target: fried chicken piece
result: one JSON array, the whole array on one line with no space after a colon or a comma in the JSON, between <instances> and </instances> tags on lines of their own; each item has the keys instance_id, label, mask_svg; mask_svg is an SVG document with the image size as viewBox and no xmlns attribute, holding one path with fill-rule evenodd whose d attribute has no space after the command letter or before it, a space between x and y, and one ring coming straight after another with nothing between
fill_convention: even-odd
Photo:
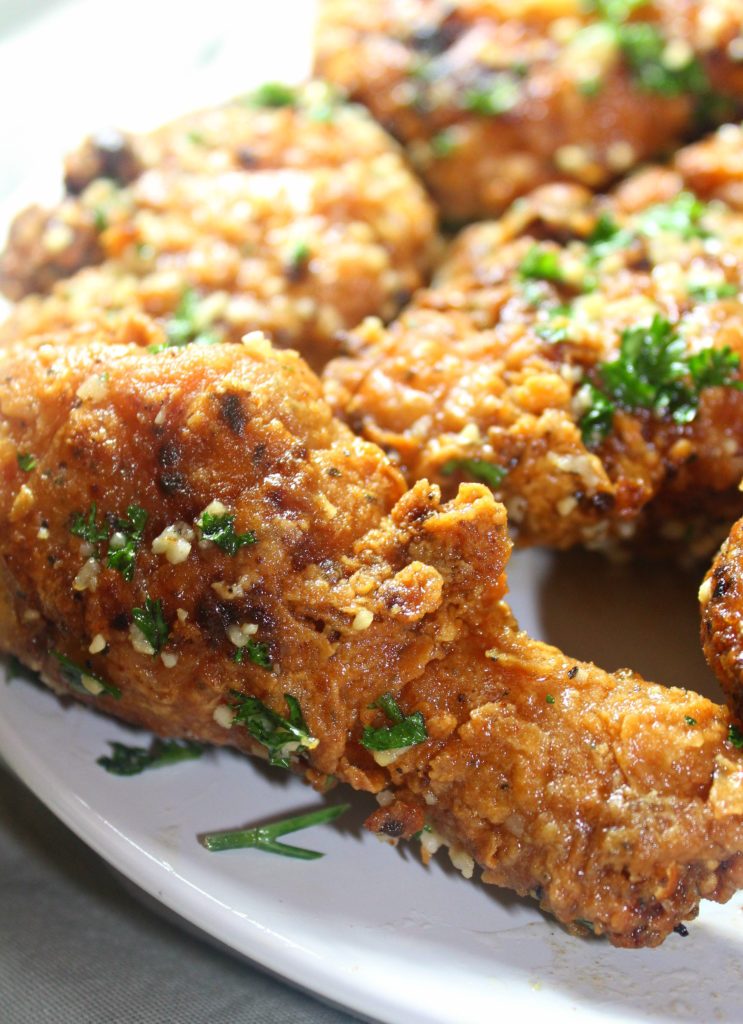
<instances>
[{"instance_id":1,"label":"fried chicken piece","mask_svg":"<svg viewBox=\"0 0 743 1024\"><path fill-rule=\"evenodd\" d=\"M523 0L322 0L317 31L316 69L321 76L344 87L401 140L447 219L458 221L498 214L517 197L546 182L568 179L598 189L645 160L672 151L694 133L736 116L741 110L743 75L738 54L743 18L738 4L727 0L651 0L645 3L599 0L590 5L574 0Z\"/></svg>"},{"instance_id":2,"label":"fried chicken piece","mask_svg":"<svg viewBox=\"0 0 743 1024\"><path fill-rule=\"evenodd\" d=\"M320 384L294 353L277 353L264 341L148 352L162 330L140 317L107 332L85 329L8 348L0 356L0 645L39 671L55 689L159 733L226 744L291 765L322 789L330 776L381 796L368 827L395 841L422 829L426 857L440 840L450 843L453 861L468 874L477 860L486 880L537 897L541 906L578 931L585 922L619 946L653 945L696 910L701 897L723 901L743 882L743 755L728 740L728 713L695 694L647 684L627 671L611 676L520 634L503 599L509 550L505 510L481 484L464 484L449 503L425 480L404 494L402 479L380 449L352 435L322 402ZM390 707L407 723L422 715L425 736L394 738L399 749L379 750Z\"/></svg>"},{"instance_id":3,"label":"fried chicken piece","mask_svg":"<svg viewBox=\"0 0 743 1024\"><path fill-rule=\"evenodd\" d=\"M435 217L429 200L409 171L396 145L362 110L344 104L322 83L311 83L299 89L269 85L251 97L185 117L149 135L128 138L111 132L89 141L67 161L68 196L53 210L30 207L15 220L5 254L0 259L0 285L13 300L26 295L0 333L3 341L87 320L105 320L120 310L142 310L170 325L170 344L200 339L237 340L250 329L268 331L278 344L297 347L319 368L336 349L336 332L356 325L367 314L391 318L426 275L435 237Z\"/></svg>"},{"instance_id":4,"label":"fried chicken piece","mask_svg":"<svg viewBox=\"0 0 743 1024\"><path fill-rule=\"evenodd\" d=\"M743 126L727 123L711 136L694 145L687 146L676 154L674 165L689 186L704 198L719 198L738 210L743 210Z\"/></svg>"},{"instance_id":5,"label":"fried chicken piece","mask_svg":"<svg viewBox=\"0 0 743 1024\"><path fill-rule=\"evenodd\" d=\"M737 485L743 473L743 396L740 392L740 356L743 351L743 216L718 202L706 204L684 189L677 172L654 167L629 181L609 197L595 197L575 184L546 186L515 204L501 220L472 226L460 234L429 291L423 291L388 329L371 319L349 336L349 356L330 363L326 371L326 395L334 407L356 430L392 454L410 482L425 476L451 495L461 479L476 478L491 485L506 504L521 542L564 548L578 544L596 548L678 541L688 557L711 553L743 508Z\"/></svg>"},{"instance_id":6,"label":"fried chicken piece","mask_svg":"<svg viewBox=\"0 0 743 1024\"><path fill-rule=\"evenodd\" d=\"M723 687L733 716L739 724L743 724L743 521L739 520L723 544L706 575L699 591L702 645L707 661ZM743 734L739 742L743 747Z\"/></svg>"}]
</instances>

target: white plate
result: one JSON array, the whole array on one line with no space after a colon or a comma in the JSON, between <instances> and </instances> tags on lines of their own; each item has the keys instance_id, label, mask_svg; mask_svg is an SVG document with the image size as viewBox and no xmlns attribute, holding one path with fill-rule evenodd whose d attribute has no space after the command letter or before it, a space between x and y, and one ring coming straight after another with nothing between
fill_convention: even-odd
<instances>
[{"instance_id":1,"label":"white plate","mask_svg":"<svg viewBox=\"0 0 743 1024\"><path fill-rule=\"evenodd\" d=\"M741 897L722 908L707 904L687 939L672 935L660 950L622 952L601 941L573 939L526 901L461 878L442 858L424 869L412 843L393 851L360 829L373 801L355 796L352 811L338 823L287 838L327 853L322 861L300 862L249 850L210 854L196 840L201 832L258 822L315 806L321 800L296 779L222 750L196 761L126 779L110 776L94 763L112 740L147 743L147 738L79 706L63 708L51 694L25 679L0 687L0 752L31 789L90 846L150 895L226 945L326 999L369 1018L395 1024L462 1024L529 1013L551 1022L740 1022ZM709 682L695 644L694 579L649 568L624 573L589 557L571 556L556 563L538 552L519 555L512 576L515 604L524 623L581 654L602 652L610 666L631 655L636 667L653 670L653 659L666 663L666 678L679 682ZM340 803L348 794L340 789L329 800ZM596 628L586 633L587 609Z\"/></svg>"},{"instance_id":2,"label":"white plate","mask_svg":"<svg viewBox=\"0 0 743 1024\"><path fill-rule=\"evenodd\" d=\"M210 854L197 842L197 833L275 818L320 803L299 781L226 752L131 779L112 778L95 764L110 740L147 743L147 738L80 707L63 708L51 694L24 679L0 686L0 753L38 796L87 843L156 900L231 948L319 995L368 1018L398 1024L461 1024L516 1015L550 1021L738 1022L741 1017L737 986L742 952L740 896L725 908L707 906L686 940L673 935L659 951L615 951L603 942L572 939L528 903L460 878L442 859L424 869L412 847L388 850L359 827L372 802L359 797L338 825L287 838L327 852L323 861L301 863L252 851ZM110 0L73 0L57 3L4 4L0 31L17 12L16 31L0 39L0 93L14 98L0 112L3 138L14 140L0 155L0 198L12 188L31 200L50 177L49 166L86 131L107 122L136 127L246 88L260 79L302 75L311 5L307 0L272 0L271 5L210 0L207 26L200 1L182 0L175 20L172 5L154 0L130 0L125 9ZM537 552L520 556L512 576L515 607L524 625L577 656L592 657L609 668L628 662L651 677L715 691L698 650L694 579L641 568L629 575L588 557L570 556L556 563ZM98 46L113 25L118 47ZM50 9L43 19L19 22L43 5ZM44 67L44 75L27 75L27 68Z\"/></svg>"}]
</instances>

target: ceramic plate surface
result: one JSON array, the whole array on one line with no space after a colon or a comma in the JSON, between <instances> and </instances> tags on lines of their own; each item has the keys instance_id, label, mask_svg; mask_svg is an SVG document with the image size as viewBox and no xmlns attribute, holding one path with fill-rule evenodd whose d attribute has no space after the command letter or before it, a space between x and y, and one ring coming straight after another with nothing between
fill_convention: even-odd
<instances>
[{"instance_id":1,"label":"ceramic plate surface","mask_svg":"<svg viewBox=\"0 0 743 1024\"><path fill-rule=\"evenodd\" d=\"M424 869L412 844L392 850L362 831L361 822L374 805L370 798L352 797L352 809L337 825L311 830L295 840L327 853L319 862L300 862L251 851L209 854L196 838L205 831L251 824L317 806L322 801L299 781L222 750L195 761L125 780L108 775L95 762L112 740L147 744L148 738L79 706L63 708L53 695L27 679L11 678L0 687L0 753L31 789L86 842L151 897L243 956L368 1019L400 1024L462 1024L495 1019L538 1019L551 1022L740 1022L741 897L722 908L707 905L686 939L673 935L659 951L616 951L601 941L573 939L527 902L461 878L442 857ZM308 3L235 4L211 0L206 28L201 3L170 4L133 0L127 5L88 0L78 3L7 5L0 21L0 88L17 102L2 113L4 138L19 139L0 154L0 190L35 195L38 182L55 182L59 155L86 131L105 122L137 127L247 88L263 78L301 77L307 62ZM570 555L557 560L533 551L517 556L510 579L514 606L524 626L579 657L590 657L611 669L627 663L652 678L705 689L720 699L698 652L695 594L698 578L652 568L616 569L591 556ZM44 61L44 83L9 92L22 69ZM174 45L166 58L153 41L155 33L169 33ZM27 19L31 8L46 12L35 20L8 19L12 7ZM93 43L115 32L116 52ZM48 126L47 138L29 132L28 124ZM340 789L328 801L341 803L348 795Z\"/></svg>"}]
</instances>

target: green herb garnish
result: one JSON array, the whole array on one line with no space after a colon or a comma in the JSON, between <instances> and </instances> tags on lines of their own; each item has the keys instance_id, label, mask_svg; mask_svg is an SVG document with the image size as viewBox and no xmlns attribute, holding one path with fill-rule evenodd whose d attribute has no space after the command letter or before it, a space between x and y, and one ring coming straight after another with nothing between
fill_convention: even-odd
<instances>
[{"instance_id":1,"label":"green herb garnish","mask_svg":"<svg viewBox=\"0 0 743 1024\"><path fill-rule=\"evenodd\" d=\"M687 289L689 296L698 302L702 303L713 302L718 300L737 296L741 290L741 286L732 282L725 281L721 282L695 283L690 281L687 285Z\"/></svg>"},{"instance_id":2,"label":"green herb garnish","mask_svg":"<svg viewBox=\"0 0 743 1024\"><path fill-rule=\"evenodd\" d=\"M298 102L298 92L296 88L279 82L267 82L260 86L246 97L248 105L269 108L295 107Z\"/></svg>"},{"instance_id":3,"label":"green herb garnish","mask_svg":"<svg viewBox=\"0 0 743 1024\"><path fill-rule=\"evenodd\" d=\"M685 240L708 237L709 233L701 224L702 219L708 211L708 206L690 192L682 191L670 201L651 205L639 215L636 225L636 230L646 237L653 237L665 233L673 233Z\"/></svg>"},{"instance_id":4,"label":"green herb garnish","mask_svg":"<svg viewBox=\"0 0 743 1024\"><path fill-rule=\"evenodd\" d=\"M298 701L291 694L283 694L289 714L283 718L256 697L242 694L238 691L230 691L235 703L230 705L235 713L233 723L245 726L252 737L267 748L269 764L289 769L292 755L299 756L308 751L314 750L318 745L319 741L311 735Z\"/></svg>"},{"instance_id":5,"label":"green herb garnish","mask_svg":"<svg viewBox=\"0 0 743 1024\"><path fill-rule=\"evenodd\" d=\"M200 744L189 741L182 743L157 739L149 748L130 746L111 740L112 755L99 757L96 763L112 774L122 776L133 776L151 768L164 767L178 762L200 758L205 748Z\"/></svg>"},{"instance_id":6,"label":"green herb garnish","mask_svg":"<svg viewBox=\"0 0 743 1024\"><path fill-rule=\"evenodd\" d=\"M588 408L581 418L580 427L586 444L593 444L607 436L612 426L616 406L629 410L646 409L658 416L668 416L675 422L681 424L691 422L696 416L701 391L708 387L719 386L743 389L743 382L735 376L740 366L740 358L728 347L720 349L708 348L687 356L684 343L668 320L657 314L650 325L627 329L622 332L619 358L598 367L602 388L588 383Z\"/></svg>"},{"instance_id":7,"label":"green herb garnish","mask_svg":"<svg viewBox=\"0 0 743 1024\"><path fill-rule=\"evenodd\" d=\"M728 734L728 741L737 749L743 749L743 734L735 724L730 724Z\"/></svg>"},{"instance_id":8,"label":"green herb garnish","mask_svg":"<svg viewBox=\"0 0 743 1024\"><path fill-rule=\"evenodd\" d=\"M323 853L276 841L279 836L316 825L328 823L338 818L349 809L350 804L341 804L300 815L286 818L276 822L247 829L210 833L202 837L202 843L209 851L216 852L232 849L254 848L281 855L304 860L315 860L325 855Z\"/></svg>"},{"instance_id":9,"label":"green herb garnish","mask_svg":"<svg viewBox=\"0 0 743 1024\"><path fill-rule=\"evenodd\" d=\"M268 645L249 638L245 646L237 649L233 657L233 661L239 664L243 664L247 655L249 661L267 670L271 670L272 666Z\"/></svg>"},{"instance_id":10,"label":"green herb garnish","mask_svg":"<svg viewBox=\"0 0 743 1024\"><path fill-rule=\"evenodd\" d=\"M486 116L499 116L513 109L521 99L522 93L521 85L517 77L508 73L502 73L495 76L483 86L469 88L462 95L461 104L462 108L470 112Z\"/></svg>"},{"instance_id":11,"label":"green herb garnish","mask_svg":"<svg viewBox=\"0 0 743 1024\"><path fill-rule=\"evenodd\" d=\"M545 698L545 700L547 704L552 705L555 703L555 697L551 694L547 694Z\"/></svg>"},{"instance_id":12,"label":"green herb garnish","mask_svg":"<svg viewBox=\"0 0 743 1024\"><path fill-rule=\"evenodd\" d=\"M109 531L107 524L98 526L96 522L97 516L97 507L96 502L92 502L88 510L87 514L77 513L73 515L69 531L74 535L79 537L96 548L99 544L108 539Z\"/></svg>"},{"instance_id":13,"label":"green herb garnish","mask_svg":"<svg viewBox=\"0 0 743 1024\"><path fill-rule=\"evenodd\" d=\"M426 740L428 735L422 713L417 711L408 716L404 715L391 693L386 693L370 706L383 711L392 724L378 728L365 725L360 744L371 751L385 751L413 746Z\"/></svg>"},{"instance_id":14,"label":"green herb garnish","mask_svg":"<svg viewBox=\"0 0 743 1024\"><path fill-rule=\"evenodd\" d=\"M256 544L257 537L253 531L248 531L242 534L237 534L234 529L235 515L230 513L214 514L205 510L201 515L197 523L204 539L210 541L228 554L234 556L241 547Z\"/></svg>"},{"instance_id":15,"label":"green herb garnish","mask_svg":"<svg viewBox=\"0 0 743 1024\"><path fill-rule=\"evenodd\" d=\"M116 519L116 529L109 542L107 561L108 567L117 570L127 582L131 582L134 574L137 550L141 542L148 515L144 509L136 505L130 505L127 509L125 519Z\"/></svg>"},{"instance_id":16,"label":"green herb garnish","mask_svg":"<svg viewBox=\"0 0 743 1024\"><path fill-rule=\"evenodd\" d=\"M17 464L22 471L29 473L35 469L37 465L37 459L32 453L17 453Z\"/></svg>"},{"instance_id":17,"label":"green herb garnish","mask_svg":"<svg viewBox=\"0 0 743 1024\"><path fill-rule=\"evenodd\" d=\"M220 343L220 336L214 331L206 329L205 319L202 309L202 300L195 288L187 288L183 293L173 314L165 323L166 341L148 346L148 352L157 353L169 348L182 347L193 344L208 345Z\"/></svg>"},{"instance_id":18,"label":"green herb garnish","mask_svg":"<svg viewBox=\"0 0 743 1024\"><path fill-rule=\"evenodd\" d=\"M86 668L78 665L59 651L53 649L52 654L60 664L61 673L66 683L79 692L89 695L97 696L105 694L117 699L122 698L120 689Z\"/></svg>"},{"instance_id":19,"label":"green herb garnish","mask_svg":"<svg viewBox=\"0 0 743 1024\"><path fill-rule=\"evenodd\" d=\"M311 256L311 249L308 243L304 240L299 240L291 246L286 259L286 269L288 278L295 281L301 278L306 270Z\"/></svg>"},{"instance_id":20,"label":"green herb garnish","mask_svg":"<svg viewBox=\"0 0 743 1024\"><path fill-rule=\"evenodd\" d=\"M542 280L560 282L564 281L564 277L557 252L534 244L528 251L518 267L519 274L523 279Z\"/></svg>"},{"instance_id":21,"label":"green herb garnish","mask_svg":"<svg viewBox=\"0 0 743 1024\"><path fill-rule=\"evenodd\" d=\"M147 597L142 608L133 608L132 613L132 618L152 649L153 656L159 653L167 642L170 630L165 620L162 599L153 600Z\"/></svg>"},{"instance_id":22,"label":"green herb garnish","mask_svg":"<svg viewBox=\"0 0 743 1024\"><path fill-rule=\"evenodd\" d=\"M458 458L445 461L440 468L442 475L448 476L458 471L468 474L472 477L486 484L493 489L497 491L507 474L507 470L497 465L481 459L471 458Z\"/></svg>"},{"instance_id":23,"label":"green herb garnish","mask_svg":"<svg viewBox=\"0 0 743 1024\"><path fill-rule=\"evenodd\" d=\"M692 727L697 725L697 720L693 717L689 715L685 715L684 718L685 723L689 726Z\"/></svg>"},{"instance_id":24,"label":"green herb garnish","mask_svg":"<svg viewBox=\"0 0 743 1024\"><path fill-rule=\"evenodd\" d=\"M657 26L646 22L631 22L617 26L617 32L619 45L635 84L640 90L659 94L670 98L686 94L705 96L710 90L710 83L703 66L690 50L688 58L678 63L669 61L668 41Z\"/></svg>"},{"instance_id":25,"label":"green herb garnish","mask_svg":"<svg viewBox=\"0 0 743 1024\"><path fill-rule=\"evenodd\" d=\"M430 138L430 150L437 159L444 159L452 155L458 149L458 144L454 132L450 129L443 129Z\"/></svg>"}]
</instances>

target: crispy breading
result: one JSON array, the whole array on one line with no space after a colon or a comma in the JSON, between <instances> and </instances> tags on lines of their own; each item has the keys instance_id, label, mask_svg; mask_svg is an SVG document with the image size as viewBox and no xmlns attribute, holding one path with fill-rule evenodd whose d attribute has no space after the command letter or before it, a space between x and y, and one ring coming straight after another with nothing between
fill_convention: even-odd
<instances>
[{"instance_id":1,"label":"crispy breading","mask_svg":"<svg viewBox=\"0 0 743 1024\"><path fill-rule=\"evenodd\" d=\"M391 453L410 482L426 476L452 495L459 480L475 477L491 484L506 504L521 541L563 548L576 544L598 547L642 540L682 542L685 553L698 556L711 552L743 508L737 485L743 473L743 404L739 363L743 350L743 215L718 202L705 204L687 190L677 172L656 167L623 184L612 197L595 197L578 185L547 185L519 201L498 221L472 225L459 235L435 279L387 329L372 319L350 334L347 355L326 367L326 394L334 408L359 432ZM689 376L696 360L728 366L718 374ZM691 409L675 396L673 380L695 391Z\"/></svg>"},{"instance_id":2,"label":"crispy breading","mask_svg":"<svg viewBox=\"0 0 743 1024\"><path fill-rule=\"evenodd\" d=\"M738 520L711 565L699 590L701 621L701 639L706 658L725 691L729 706L738 723L743 723L743 520Z\"/></svg>"},{"instance_id":3,"label":"crispy breading","mask_svg":"<svg viewBox=\"0 0 743 1024\"><path fill-rule=\"evenodd\" d=\"M520 634L503 599L509 547L505 510L481 484L466 484L445 504L437 486L421 481L405 494L401 476L379 448L350 434L322 400L320 384L295 354L275 352L265 340L148 352L161 331L141 317L107 331L86 328L4 349L0 358L0 645L40 672L55 689L159 733L227 744L265 757L268 748L233 717L242 697L254 696L283 717L296 699L308 732L283 755L317 787L334 778L383 797L368 826L391 839L407 837L423 826L424 857L442 840L466 875L477 861L487 881L529 894L574 930L589 926L621 946L656 945L706 898L723 901L743 882L743 754L728 741L728 713L698 695L648 684L627 671L611 676ZM405 716L421 712L428 736L384 756L362 745L363 727L385 728L386 717L375 703L388 693ZM139 509L148 513L128 577L112 554L121 551ZM233 548L208 538L203 510L232 518ZM141 611L160 617L159 633L143 631Z\"/></svg>"},{"instance_id":4,"label":"crispy breading","mask_svg":"<svg viewBox=\"0 0 743 1024\"><path fill-rule=\"evenodd\" d=\"M650 0L646 2L545 0L321 0L317 33L316 70L363 102L402 142L447 218L458 221L497 214L518 196L549 181L570 180L598 189L645 160L670 152L694 133L740 114L743 80L739 51L743 16L737 0Z\"/></svg>"},{"instance_id":5,"label":"crispy breading","mask_svg":"<svg viewBox=\"0 0 743 1024\"><path fill-rule=\"evenodd\" d=\"M126 137L108 133L85 143L67 162L67 196L51 211L34 206L19 215L11 229L8 248L0 260L0 285L13 300L26 295L0 330L0 341L89 320L107 320L121 310L142 310L166 323L176 320L185 294L191 303L191 333L233 341L252 329L267 330L278 345L298 347L318 367L337 349L336 334L371 313L389 319L425 277L435 240L435 218L432 206L392 140L360 109L344 104L321 82L297 88L270 86L248 98L187 116L148 135Z\"/></svg>"}]
</instances>

